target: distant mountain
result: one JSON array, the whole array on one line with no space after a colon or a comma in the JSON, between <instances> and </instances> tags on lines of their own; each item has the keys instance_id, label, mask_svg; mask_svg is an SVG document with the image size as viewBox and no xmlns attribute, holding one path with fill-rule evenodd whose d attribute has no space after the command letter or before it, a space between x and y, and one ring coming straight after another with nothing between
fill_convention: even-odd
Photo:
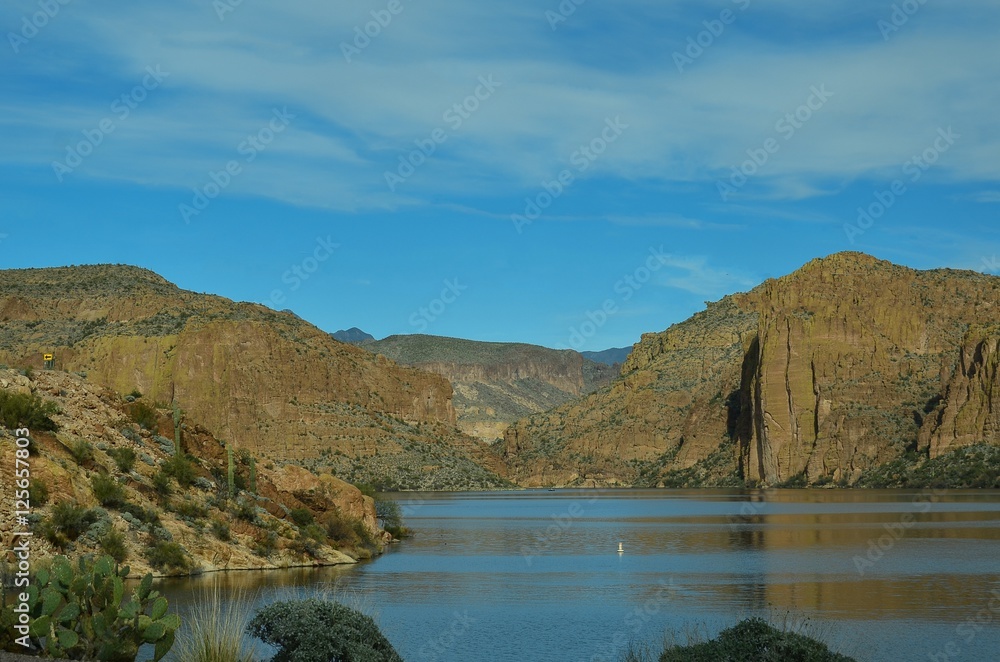
<instances>
[{"instance_id":1,"label":"distant mountain","mask_svg":"<svg viewBox=\"0 0 1000 662\"><path fill-rule=\"evenodd\" d=\"M469 434L491 442L498 439L509 425L520 418L556 407L588 394L610 383L618 372L607 365L588 360L573 350L556 350L527 344L482 342L425 335L400 335L365 344L364 348L387 357L399 363L439 374L449 379L454 387L453 403L456 411L459 428Z\"/></svg>"},{"instance_id":2,"label":"distant mountain","mask_svg":"<svg viewBox=\"0 0 1000 662\"><path fill-rule=\"evenodd\" d=\"M601 351L589 351L581 352L582 356L595 362L611 366L623 364L632 350L632 346L623 348L612 348Z\"/></svg>"},{"instance_id":3,"label":"distant mountain","mask_svg":"<svg viewBox=\"0 0 1000 662\"><path fill-rule=\"evenodd\" d=\"M510 465L510 476L522 486L552 485L727 486L745 485L876 484L929 466L946 455L980 443L1000 444L1000 278L973 272L942 269L919 272L859 253L841 253L812 261L789 276L768 280L748 293L727 296L687 320L660 333L644 334L610 387L558 408L520 421L507 430L501 450ZM967 473L991 482L988 466L969 463ZM963 482L936 478L929 483L959 485ZM872 474L890 478L870 480Z\"/></svg>"},{"instance_id":4,"label":"distant mountain","mask_svg":"<svg viewBox=\"0 0 1000 662\"><path fill-rule=\"evenodd\" d=\"M333 338L341 342L358 345L375 340L374 336L367 333L356 327L353 327L347 330L340 330L332 334Z\"/></svg>"},{"instance_id":5,"label":"distant mountain","mask_svg":"<svg viewBox=\"0 0 1000 662\"><path fill-rule=\"evenodd\" d=\"M56 369L87 374L88 381L122 394L138 390L149 403L175 403L216 438L280 466L287 463L334 472L344 480L415 489L449 489L504 485L504 481L486 468L498 461L477 440L457 430L450 383L440 376L379 359L363 349L334 340L330 335L297 317L260 306L182 290L151 271L127 266L102 265L61 268L0 270L0 365L42 368L43 354L54 354Z\"/></svg>"}]
</instances>

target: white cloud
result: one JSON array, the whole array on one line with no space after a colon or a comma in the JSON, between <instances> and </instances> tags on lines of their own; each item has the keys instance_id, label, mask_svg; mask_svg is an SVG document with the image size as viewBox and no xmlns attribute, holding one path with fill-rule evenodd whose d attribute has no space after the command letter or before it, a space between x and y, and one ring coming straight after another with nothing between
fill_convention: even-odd
<instances>
[{"instance_id":1,"label":"white cloud","mask_svg":"<svg viewBox=\"0 0 1000 662\"><path fill-rule=\"evenodd\" d=\"M609 178L658 183L715 182L770 137L781 145L742 194L747 200L808 198L829 195L859 178L896 178L903 162L926 147L939 127L953 126L962 137L927 177L949 182L1000 181L1000 137L993 128L1000 99L1000 60L981 56L992 51L995 35L988 21L964 24L950 7L951 23L931 24L936 8L925 6L926 23L905 27L886 44L868 19L852 39L793 43L749 35L738 23L683 75L673 69L669 47L637 68L615 64L634 48L644 52L658 41L641 26L639 7L661 22L683 16L696 26L706 10L694 4L665 9L658 3L626 3L612 10L632 22L597 44L598 59L554 37L538 5L412 1L350 65L339 49L374 8L299 0L277 6L241 5L221 23L208 3L182 2L161 6L93 7L62 14L38 39L79 48L103 80L94 81L98 91L59 94L57 101L21 96L5 100L0 132L9 148L0 158L8 163L40 166L61 155L62 147L107 112L107 103L151 64L160 64L172 75L77 174L188 189L231 157L236 145L265 119L272 106L288 106L300 119L233 185L232 192L336 209L380 209L416 204L447 194L467 192L516 197L566 168L572 152L599 135L605 117L619 116L631 126L579 179ZM492 75L503 84L393 196L385 185L383 174L442 122L442 113L471 93L479 76ZM811 86L825 84L835 95L788 140L775 133L775 122L807 100ZM62 75L64 62L35 50L14 61L19 70L57 87L78 74ZM795 17L805 26L820 26L818 9L772 1L759 11ZM682 44L688 27L665 37ZM614 36L619 50L600 51Z\"/></svg>"}]
</instances>

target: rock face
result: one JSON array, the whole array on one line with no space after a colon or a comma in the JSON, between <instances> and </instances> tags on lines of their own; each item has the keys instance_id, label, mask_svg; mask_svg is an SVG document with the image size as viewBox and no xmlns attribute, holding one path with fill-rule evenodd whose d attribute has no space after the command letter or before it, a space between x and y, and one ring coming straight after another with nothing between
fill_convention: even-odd
<instances>
[{"instance_id":1,"label":"rock face","mask_svg":"<svg viewBox=\"0 0 1000 662\"><path fill-rule=\"evenodd\" d=\"M607 385L615 375L609 366L585 359L581 354L571 350L555 350L527 344L481 342L423 335L390 336L382 341L364 343L365 348L403 364L441 375L452 383L455 393L453 400L459 426L465 432L489 442L498 440L510 424L523 417L561 405Z\"/></svg>"},{"instance_id":2,"label":"rock face","mask_svg":"<svg viewBox=\"0 0 1000 662\"><path fill-rule=\"evenodd\" d=\"M55 353L57 369L86 373L90 380L124 394L138 389L150 402L176 403L214 435L241 448L280 461L304 461L330 455L359 458L403 452L401 439L431 445L461 459L484 452L456 429L451 386L443 377L400 365L339 341L290 313L278 313L261 306L181 290L150 271L124 266L88 266L84 267L0 271L0 364L41 367L42 353Z\"/></svg>"},{"instance_id":3,"label":"rock face","mask_svg":"<svg viewBox=\"0 0 1000 662\"><path fill-rule=\"evenodd\" d=\"M374 502L356 488L328 474L317 474L296 466L274 467L271 463L256 462L251 486L248 477L247 455L240 453L233 471L248 487L228 499L226 477L228 458L222 443L194 421L184 424L183 442L189 453L199 459L192 465L195 481L184 488L171 480L169 495L156 491L154 478L173 452L170 437L172 426L168 410L159 411L153 430L140 429L129 420L129 406L118 394L75 375L57 371L38 371L31 380L8 369L0 369L0 385L17 385L4 390L19 392L26 386L34 396L57 403L60 412L51 417L60 426L56 433L32 431L31 478L46 487L47 499L31 502L32 558L38 560L63 552L72 556L105 551L101 539L111 528L121 533L133 574L184 574L177 568L152 568L146 553L156 544L169 541L180 545L193 570L203 571L268 568L355 562L359 556L370 556L373 545L377 553L387 539L377 522ZM57 549L45 534L45 524L50 521L54 505L71 501L102 515L65 550ZM368 540L314 540L306 552L300 529L288 514L296 509L305 509L319 522L332 513L349 525L362 527ZM92 480L99 475L110 476L122 491L124 502L100 508ZM15 523L13 508L0 509L0 544L10 550L14 532L25 528ZM0 461L13 468L15 449L13 431L0 427ZM122 471L112 454L127 449L136 454L133 468ZM14 503L13 481L0 477L0 497ZM155 513L156 519L136 520L135 513ZM73 452L82 443L90 448L87 457ZM260 552L261 541L271 539L269 552Z\"/></svg>"},{"instance_id":4,"label":"rock face","mask_svg":"<svg viewBox=\"0 0 1000 662\"><path fill-rule=\"evenodd\" d=\"M766 282L749 293L727 297L663 333L643 336L610 389L550 412L520 421L506 432L503 450L516 480L529 485L557 483L656 484L681 476L691 484L779 483L790 480L853 483L864 470L920 448L935 456L953 447L980 441L997 443L994 394L999 333L971 325L993 319L1000 308L1000 279L975 273L944 270L918 272L853 252L813 261L790 276Z\"/></svg>"},{"instance_id":5,"label":"rock face","mask_svg":"<svg viewBox=\"0 0 1000 662\"><path fill-rule=\"evenodd\" d=\"M936 458L957 447L966 446L986 440L997 440L1000 436L1000 412L996 400L1000 393L1000 327L975 325L967 332L961 347L958 361L947 380L935 415L927 417L920 432L920 449L928 451L931 458Z\"/></svg>"}]
</instances>

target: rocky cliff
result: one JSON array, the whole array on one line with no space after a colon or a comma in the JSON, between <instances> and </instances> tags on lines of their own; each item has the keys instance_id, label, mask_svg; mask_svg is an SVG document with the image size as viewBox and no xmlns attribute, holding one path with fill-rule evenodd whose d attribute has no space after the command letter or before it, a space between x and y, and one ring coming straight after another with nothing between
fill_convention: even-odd
<instances>
[{"instance_id":1,"label":"rocky cliff","mask_svg":"<svg viewBox=\"0 0 1000 662\"><path fill-rule=\"evenodd\" d=\"M261 306L181 290L150 271L125 266L88 266L80 267L0 271L0 364L41 368L43 353L55 354L55 368L88 375L89 380L123 394L136 390L153 402L176 403L214 435L238 447L281 462L325 462L359 480L383 479L395 470L387 456L398 457L412 487L462 487L503 484L487 470L475 471L474 482L456 484L435 478L443 459L463 467L492 462L488 452L456 429L451 386L443 377L410 368L338 341L290 313L278 313ZM378 476L367 474L362 460L381 453L382 467Z\"/></svg>"},{"instance_id":2,"label":"rocky cliff","mask_svg":"<svg viewBox=\"0 0 1000 662\"><path fill-rule=\"evenodd\" d=\"M403 335L363 344L364 348L400 363L438 374L448 379L454 387L454 406L459 427L467 433L489 442L498 440L510 424L522 417L561 405L607 385L616 374L609 366L589 360L573 350L554 350L538 346L516 343L490 343L423 335Z\"/></svg>"},{"instance_id":3,"label":"rocky cliff","mask_svg":"<svg viewBox=\"0 0 1000 662\"><path fill-rule=\"evenodd\" d=\"M787 277L768 281L749 293L727 297L665 332L643 336L611 388L550 412L522 420L506 431L503 450L516 480L525 484L779 484L785 482L854 484L864 471L912 452L937 453L981 440L997 444L993 400L997 343L996 331L974 326L994 318L1000 305L1000 279L976 273L945 270L919 272L855 253L843 253L814 261Z\"/></svg>"},{"instance_id":4,"label":"rocky cliff","mask_svg":"<svg viewBox=\"0 0 1000 662\"><path fill-rule=\"evenodd\" d=\"M169 410L153 410L142 428L133 419L134 406L118 394L71 373L37 370L30 378L8 369L0 369L0 421L19 416L6 410L27 411L9 396L34 396L57 407L50 418L57 430L30 429L30 520L32 559L36 563L55 554L113 553L121 557L138 577L150 571L157 575L229 569L249 569L346 563L377 553L388 538L378 526L373 498L331 475L255 459L246 451L234 454L234 493L228 493L228 456L223 444L194 419L182 424L183 447L195 458L182 477L174 465L173 426ZM15 499L13 476L16 435L0 422L0 461L12 469L0 477L0 497L13 506ZM15 521L13 507L0 509L0 543L11 550L13 532L27 528ZM308 529L306 518L316 526Z\"/></svg>"}]
</instances>

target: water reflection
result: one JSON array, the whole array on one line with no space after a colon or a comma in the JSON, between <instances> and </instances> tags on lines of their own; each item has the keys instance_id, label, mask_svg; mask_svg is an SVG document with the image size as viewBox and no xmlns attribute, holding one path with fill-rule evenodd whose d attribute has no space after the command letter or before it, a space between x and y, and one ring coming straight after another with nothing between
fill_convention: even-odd
<instances>
[{"instance_id":1,"label":"water reflection","mask_svg":"<svg viewBox=\"0 0 1000 662\"><path fill-rule=\"evenodd\" d=\"M862 660L917 659L955 635L956 627L990 603L991 591L1000 588L997 542L1000 538L1000 492L947 492L932 497L916 491L580 491L398 495L417 534L374 562L349 567L226 574L163 583L163 589L183 610L199 588L218 581L225 590L259 590L262 602L306 588L333 589L376 612L387 634L407 660L418 660L429 635L447 629L460 611L475 619L440 660L590 660L643 605L645 610L628 636L656 640L665 627L682 630L693 622L714 631L750 614L792 614L822 624L828 639L841 642ZM1000 646L1000 636L994 627L965 648L969 660L988 659ZM621 541L626 553L616 554Z\"/></svg>"}]
</instances>

